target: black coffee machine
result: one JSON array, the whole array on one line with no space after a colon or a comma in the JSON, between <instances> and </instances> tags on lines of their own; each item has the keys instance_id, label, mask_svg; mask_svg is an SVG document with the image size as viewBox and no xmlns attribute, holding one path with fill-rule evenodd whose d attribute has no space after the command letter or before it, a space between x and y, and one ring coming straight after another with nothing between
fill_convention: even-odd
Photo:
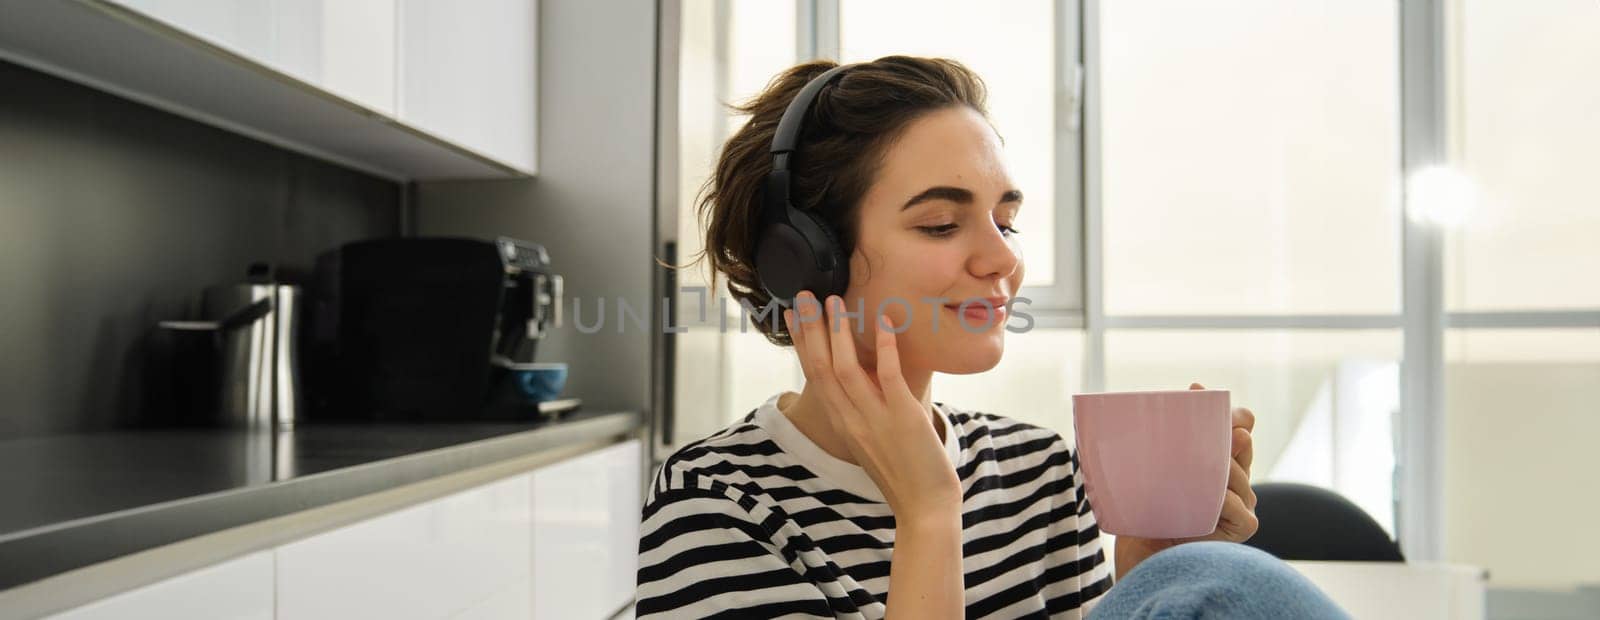
<instances>
[{"instance_id":1,"label":"black coffee machine","mask_svg":"<svg viewBox=\"0 0 1600 620\"><path fill-rule=\"evenodd\" d=\"M548 253L540 244L503 237L493 241L465 238L393 238L349 243L319 257L312 291L304 374L310 403L306 417L314 420L441 421L533 419L532 407L509 406L501 396L510 380L500 361L533 362L540 339L561 321L562 277L551 273Z\"/></svg>"}]
</instances>

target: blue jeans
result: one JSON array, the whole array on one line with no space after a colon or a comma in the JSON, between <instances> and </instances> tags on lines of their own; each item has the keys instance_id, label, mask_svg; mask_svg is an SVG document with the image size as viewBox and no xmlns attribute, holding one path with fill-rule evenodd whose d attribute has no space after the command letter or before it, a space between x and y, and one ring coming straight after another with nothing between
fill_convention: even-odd
<instances>
[{"instance_id":1,"label":"blue jeans","mask_svg":"<svg viewBox=\"0 0 1600 620\"><path fill-rule=\"evenodd\" d=\"M1134 618L1141 619L1183 619L1216 618L1243 619L1292 618L1298 619L1349 618L1347 614L1301 574L1266 552L1242 544L1210 541L1183 544L1158 552L1138 564L1099 601L1090 614L1091 620Z\"/></svg>"}]
</instances>

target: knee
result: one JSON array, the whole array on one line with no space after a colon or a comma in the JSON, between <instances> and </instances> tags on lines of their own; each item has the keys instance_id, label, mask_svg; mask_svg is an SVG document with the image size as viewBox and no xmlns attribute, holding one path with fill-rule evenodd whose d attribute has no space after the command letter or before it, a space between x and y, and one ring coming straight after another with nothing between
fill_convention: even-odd
<instances>
[{"instance_id":1,"label":"knee","mask_svg":"<svg viewBox=\"0 0 1600 620\"><path fill-rule=\"evenodd\" d=\"M1150 556L1146 561L1157 560L1181 564L1204 564L1210 566L1227 566L1245 569L1258 569L1283 564L1277 558L1259 549L1239 543L1214 541L1205 541L1177 545Z\"/></svg>"},{"instance_id":2,"label":"knee","mask_svg":"<svg viewBox=\"0 0 1600 620\"><path fill-rule=\"evenodd\" d=\"M1156 553L1139 563L1118 584L1096 612L1106 616L1138 618L1349 618L1347 614L1297 571L1268 553L1239 543L1199 542L1179 545Z\"/></svg>"},{"instance_id":3,"label":"knee","mask_svg":"<svg viewBox=\"0 0 1600 620\"><path fill-rule=\"evenodd\" d=\"M1182 544L1156 553L1137 565L1134 570L1148 569L1152 572L1186 576L1190 582L1208 582L1224 588L1248 584L1256 587L1268 583L1287 586L1308 585L1298 572L1267 552L1244 544L1214 541Z\"/></svg>"}]
</instances>

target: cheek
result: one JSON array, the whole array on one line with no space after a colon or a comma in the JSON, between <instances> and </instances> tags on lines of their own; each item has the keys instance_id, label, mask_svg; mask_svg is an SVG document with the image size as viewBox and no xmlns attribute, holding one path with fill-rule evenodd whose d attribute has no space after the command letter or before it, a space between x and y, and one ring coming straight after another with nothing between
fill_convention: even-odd
<instances>
[{"instance_id":1,"label":"cheek","mask_svg":"<svg viewBox=\"0 0 1600 620\"><path fill-rule=\"evenodd\" d=\"M1026 268L1024 253L1019 241L1013 241L1010 246L1016 260L1016 265L1014 270L1010 276L1005 279L1010 285L1010 293L1014 295L1018 292L1024 279Z\"/></svg>"},{"instance_id":2,"label":"cheek","mask_svg":"<svg viewBox=\"0 0 1600 620\"><path fill-rule=\"evenodd\" d=\"M871 259L866 258L866 253L859 251L852 257L849 295L865 299L865 310L870 314L882 303L885 314L900 324L906 318L907 302L918 320L926 320L928 304L921 300L947 294L954 288L962 273L961 258L952 251L935 245L906 243L889 251L873 251Z\"/></svg>"}]
</instances>

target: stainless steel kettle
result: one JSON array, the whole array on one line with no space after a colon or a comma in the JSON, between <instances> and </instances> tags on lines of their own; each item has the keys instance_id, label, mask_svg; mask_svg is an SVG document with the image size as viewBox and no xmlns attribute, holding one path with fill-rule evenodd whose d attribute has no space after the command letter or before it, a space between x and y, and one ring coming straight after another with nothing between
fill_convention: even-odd
<instances>
[{"instance_id":1,"label":"stainless steel kettle","mask_svg":"<svg viewBox=\"0 0 1600 620\"><path fill-rule=\"evenodd\" d=\"M161 321L161 329L182 333L185 338L202 341L199 347L189 347L205 353L192 355L182 363L191 369L189 390L203 393L203 401L211 404L199 415L214 425L266 430L292 428L304 405L299 372L298 334L301 322L302 291L299 286L270 282L262 265L251 266L252 283L212 286L203 291L202 321ZM210 363L214 368L199 368Z\"/></svg>"}]
</instances>

